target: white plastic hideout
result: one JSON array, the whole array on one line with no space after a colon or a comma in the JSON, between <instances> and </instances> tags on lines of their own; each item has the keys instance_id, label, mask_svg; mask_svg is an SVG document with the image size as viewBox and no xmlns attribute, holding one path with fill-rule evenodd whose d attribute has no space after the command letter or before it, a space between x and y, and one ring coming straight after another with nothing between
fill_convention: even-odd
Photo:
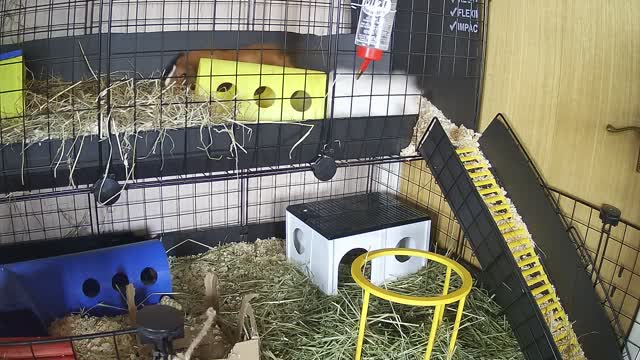
<instances>
[{"instance_id":1,"label":"white plastic hideout","mask_svg":"<svg viewBox=\"0 0 640 360\"><path fill-rule=\"evenodd\" d=\"M289 206L286 213L286 252L288 260L298 265L326 295L337 295L338 281L338 268L343 257L353 249L362 249L369 251L387 248L408 248L428 251L431 221L428 216L417 211L384 194L374 193L332 200ZM371 282L376 285L414 273L426 265L427 260L419 257L399 258L390 256L374 259L371 263Z\"/></svg>"}]
</instances>

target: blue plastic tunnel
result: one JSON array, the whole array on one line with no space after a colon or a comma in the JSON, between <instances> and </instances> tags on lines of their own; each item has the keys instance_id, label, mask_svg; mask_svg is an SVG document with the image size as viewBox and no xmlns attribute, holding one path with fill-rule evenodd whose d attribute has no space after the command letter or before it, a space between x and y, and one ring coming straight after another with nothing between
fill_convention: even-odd
<instances>
[{"instance_id":1,"label":"blue plastic tunnel","mask_svg":"<svg viewBox=\"0 0 640 360\"><path fill-rule=\"evenodd\" d=\"M149 240L141 242L35 260L0 265L0 273L5 273L0 282L0 298L6 299L0 302L0 317L10 313L15 314L28 309L44 324L73 312L85 312L92 315L112 315L126 313L125 286L131 282L136 290L136 304L151 304L159 302L162 293L172 292L171 278L167 256L160 240Z\"/></svg>"}]
</instances>

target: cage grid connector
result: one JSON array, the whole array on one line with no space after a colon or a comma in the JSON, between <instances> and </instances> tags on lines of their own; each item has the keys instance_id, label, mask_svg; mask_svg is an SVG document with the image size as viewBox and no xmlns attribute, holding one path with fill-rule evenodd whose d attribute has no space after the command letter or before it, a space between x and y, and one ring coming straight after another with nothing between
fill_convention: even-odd
<instances>
[{"instance_id":1,"label":"cage grid connector","mask_svg":"<svg viewBox=\"0 0 640 360\"><path fill-rule=\"evenodd\" d=\"M426 251L413 249L399 249L382 249L364 253L354 260L351 267L351 274L356 284L364 290L363 303L360 318L355 360L361 360L370 294L389 301L406 305L427 307L435 307L424 360L430 360L433 349L438 328L442 322L446 305L458 303L453 329L449 345L447 359L450 360L453 356L466 298L470 292L472 284L472 277L468 270L453 260L441 255ZM393 256L413 256L427 259L446 266L446 272L442 295L436 296L412 296L396 293L372 284L363 273L363 269L368 262L378 257ZM450 282L453 271L462 279L460 287L449 294Z\"/></svg>"}]
</instances>

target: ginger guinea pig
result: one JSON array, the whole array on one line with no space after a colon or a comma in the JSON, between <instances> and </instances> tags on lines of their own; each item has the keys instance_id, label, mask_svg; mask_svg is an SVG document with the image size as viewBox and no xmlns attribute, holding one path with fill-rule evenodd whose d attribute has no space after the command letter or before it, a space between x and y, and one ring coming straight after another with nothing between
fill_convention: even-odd
<instances>
[{"instance_id":1,"label":"ginger guinea pig","mask_svg":"<svg viewBox=\"0 0 640 360\"><path fill-rule=\"evenodd\" d=\"M165 81L165 85L169 85L175 82L189 87L194 91L199 62L201 58L210 58L224 60L246 62L279 66L294 67L292 60L287 54L274 44L253 44L237 50L193 50L182 53L177 57L170 72L167 76Z\"/></svg>"}]
</instances>

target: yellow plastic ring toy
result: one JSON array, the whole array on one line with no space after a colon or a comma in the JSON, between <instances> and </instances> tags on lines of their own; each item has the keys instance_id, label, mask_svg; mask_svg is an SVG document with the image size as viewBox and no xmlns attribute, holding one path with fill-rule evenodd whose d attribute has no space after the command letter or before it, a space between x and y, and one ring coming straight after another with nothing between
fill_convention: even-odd
<instances>
[{"instance_id":1,"label":"yellow plastic ring toy","mask_svg":"<svg viewBox=\"0 0 640 360\"><path fill-rule=\"evenodd\" d=\"M364 290L363 303L361 314L355 360L361 359L369 300L371 294L386 300L402 304L417 306L435 306L435 311L424 360L429 360L433 349L437 329L442 319L446 305L458 302L458 307L447 358L451 360L461 321L465 300L471 289L472 283L471 274L460 264L444 256L423 250L394 248L377 250L362 254L352 262L351 273L356 283ZM411 296L395 293L372 284L365 276L362 271L367 262L377 258L395 255L413 256L432 260L447 267L443 292L442 296L422 297ZM461 277L462 283L459 289L449 293L449 287L452 271Z\"/></svg>"}]
</instances>

